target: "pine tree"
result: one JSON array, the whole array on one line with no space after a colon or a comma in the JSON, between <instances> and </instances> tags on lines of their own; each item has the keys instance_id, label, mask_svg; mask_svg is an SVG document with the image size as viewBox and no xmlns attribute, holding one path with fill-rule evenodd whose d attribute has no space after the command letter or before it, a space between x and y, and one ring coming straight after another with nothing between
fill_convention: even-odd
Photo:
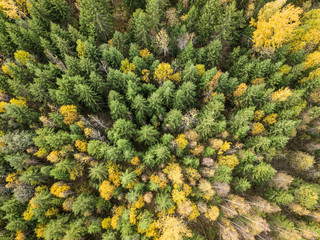
<instances>
[{"instance_id":1,"label":"pine tree","mask_svg":"<svg viewBox=\"0 0 320 240\"><path fill-rule=\"evenodd\" d=\"M191 108L195 105L196 87L197 86L193 83L189 81L187 81L182 84L176 92L175 97L175 108L184 111Z\"/></svg>"},{"instance_id":2,"label":"pine tree","mask_svg":"<svg viewBox=\"0 0 320 240\"><path fill-rule=\"evenodd\" d=\"M80 5L80 17L79 15L80 30L83 34L97 37L100 39L105 39L111 35L113 26L111 12L109 2L105 0L91 1L93 0L81 0Z\"/></svg>"},{"instance_id":3,"label":"pine tree","mask_svg":"<svg viewBox=\"0 0 320 240\"><path fill-rule=\"evenodd\" d=\"M200 12L200 17L196 24L197 32L203 42L207 41L212 33L216 25L217 25L222 13L223 13L223 9L221 5L218 0L211 0L206 2L206 3L203 7Z\"/></svg>"}]
</instances>

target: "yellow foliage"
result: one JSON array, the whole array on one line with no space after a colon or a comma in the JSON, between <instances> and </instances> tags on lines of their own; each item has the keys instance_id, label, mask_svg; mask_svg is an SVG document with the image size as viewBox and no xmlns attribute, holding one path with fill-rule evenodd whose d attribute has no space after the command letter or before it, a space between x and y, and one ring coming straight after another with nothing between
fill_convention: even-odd
<instances>
[{"instance_id":1,"label":"yellow foliage","mask_svg":"<svg viewBox=\"0 0 320 240\"><path fill-rule=\"evenodd\" d=\"M183 177L182 170L178 163L169 163L167 167L162 171L167 174L168 178L175 184L183 184Z\"/></svg>"},{"instance_id":2,"label":"yellow foliage","mask_svg":"<svg viewBox=\"0 0 320 240\"><path fill-rule=\"evenodd\" d=\"M125 60L121 61L121 65L120 69L122 72L126 74L130 72L134 72L136 68L136 67L132 62L131 64L127 58Z\"/></svg>"},{"instance_id":3,"label":"yellow foliage","mask_svg":"<svg viewBox=\"0 0 320 240\"><path fill-rule=\"evenodd\" d=\"M44 238L44 232L46 228L46 225L42 224L43 223L38 223L36 226L36 228L34 230L36 234L37 238Z\"/></svg>"},{"instance_id":4,"label":"yellow foliage","mask_svg":"<svg viewBox=\"0 0 320 240\"><path fill-rule=\"evenodd\" d=\"M76 52L77 50L78 56L79 57L85 57L86 55L84 42L82 42L79 38L76 43L77 43Z\"/></svg>"},{"instance_id":5,"label":"yellow foliage","mask_svg":"<svg viewBox=\"0 0 320 240\"><path fill-rule=\"evenodd\" d=\"M122 214L125 209L125 207L124 206L121 206L117 207L115 211L115 215L112 217L111 221L111 225L113 229L116 229L119 218Z\"/></svg>"},{"instance_id":6,"label":"yellow foliage","mask_svg":"<svg viewBox=\"0 0 320 240\"><path fill-rule=\"evenodd\" d=\"M197 145L195 148L190 151L193 155L198 156L203 152L205 148L204 147L203 145Z\"/></svg>"},{"instance_id":7,"label":"yellow foliage","mask_svg":"<svg viewBox=\"0 0 320 240\"><path fill-rule=\"evenodd\" d=\"M0 112L4 113L5 111L6 113L5 107L9 104L7 102L1 101L0 104Z\"/></svg>"},{"instance_id":8,"label":"yellow foliage","mask_svg":"<svg viewBox=\"0 0 320 240\"><path fill-rule=\"evenodd\" d=\"M71 211L72 209L72 205L75 200L75 197L74 196L66 199L65 199L62 205L64 211Z\"/></svg>"},{"instance_id":9,"label":"yellow foliage","mask_svg":"<svg viewBox=\"0 0 320 240\"><path fill-rule=\"evenodd\" d=\"M257 121L261 120L262 117L264 117L264 111L262 110L257 110L256 112L255 110L254 116L254 120Z\"/></svg>"},{"instance_id":10,"label":"yellow foliage","mask_svg":"<svg viewBox=\"0 0 320 240\"><path fill-rule=\"evenodd\" d=\"M60 155L58 151L55 150L53 151L47 156L47 160L51 162L51 163L55 163L60 161Z\"/></svg>"},{"instance_id":11,"label":"yellow foliage","mask_svg":"<svg viewBox=\"0 0 320 240\"><path fill-rule=\"evenodd\" d=\"M115 186L119 187L121 182L120 175L121 177L122 173L123 172L119 171L119 165L115 164L111 164L108 169L108 172L109 176L108 177L110 182L112 182Z\"/></svg>"},{"instance_id":12,"label":"yellow foliage","mask_svg":"<svg viewBox=\"0 0 320 240\"><path fill-rule=\"evenodd\" d=\"M111 228L111 219L109 216L108 218L104 218L102 222L101 223L103 229L107 229Z\"/></svg>"},{"instance_id":13,"label":"yellow foliage","mask_svg":"<svg viewBox=\"0 0 320 240\"><path fill-rule=\"evenodd\" d=\"M139 165L134 171L138 177L139 176L143 173L144 169L145 171L145 166L143 165Z\"/></svg>"},{"instance_id":14,"label":"yellow foliage","mask_svg":"<svg viewBox=\"0 0 320 240\"><path fill-rule=\"evenodd\" d=\"M313 68L315 66L320 64L320 52L318 51L314 51L316 52L311 53L306 57L305 64L306 69Z\"/></svg>"},{"instance_id":15,"label":"yellow foliage","mask_svg":"<svg viewBox=\"0 0 320 240\"><path fill-rule=\"evenodd\" d=\"M296 27L298 27L300 23L300 14L302 13L302 9L291 4L289 4L284 7L286 0L277 0L272 2L266 3L263 8L260 9L258 16L257 23L252 19L250 25L256 27L256 29L253 33L253 38L254 48L259 52L268 54L272 54L274 50L280 47L285 43L291 38Z\"/></svg>"},{"instance_id":16,"label":"yellow foliage","mask_svg":"<svg viewBox=\"0 0 320 240\"><path fill-rule=\"evenodd\" d=\"M15 2L14 0L1 0L0 3L0 7L1 11L5 12L8 17L12 19L18 19L22 17L20 16L24 16L24 13L19 10L18 6Z\"/></svg>"},{"instance_id":17,"label":"yellow foliage","mask_svg":"<svg viewBox=\"0 0 320 240\"><path fill-rule=\"evenodd\" d=\"M177 208L177 212L183 217L181 218L185 218L188 217L191 213L193 209L192 206L192 202L188 199L184 201L179 203Z\"/></svg>"},{"instance_id":18,"label":"yellow foliage","mask_svg":"<svg viewBox=\"0 0 320 240\"><path fill-rule=\"evenodd\" d=\"M45 148L41 148L35 153L35 157L36 156L40 158L44 157L47 153L47 152Z\"/></svg>"},{"instance_id":19,"label":"yellow foliage","mask_svg":"<svg viewBox=\"0 0 320 240\"><path fill-rule=\"evenodd\" d=\"M184 183L183 186L183 190L185 194L186 197L190 195L192 193L192 189L190 185L189 187L189 185Z\"/></svg>"},{"instance_id":20,"label":"yellow foliage","mask_svg":"<svg viewBox=\"0 0 320 240\"><path fill-rule=\"evenodd\" d=\"M158 233L157 229L157 225L158 225L157 221L153 221L149 226L147 230L146 231L146 236L149 238L156 237Z\"/></svg>"},{"instance_id":21,"label":"yellow foliage","mask_svg":"<svg viewBox=\"0 0 320 240\"><path fill-rule=\"evenodd\" d=\"M182 221L174 216L167 215L158 220L160 235L160 236L159 240L183 240L185 236L186 237L192 237L192 233Z\"/></svg>"},{"instance_id":22,"label":"yellow foliage","mask_svg":"<svg viewBox=\"0 0 320 240\"><path fill-rule=\"evenodd\" d=\"M18 66L14 63L7 63L3 65L2 64L2 68L1 66L3 72L8 75L12 78L13 78L12 71L11 73L10 67L13 67Z\"/></svg>"},{"instance_id":23,"label":"yellow foliage","mask_svg":"<svg viewBox=\"0 0 320 240\"><path fill-rule=\"evenodd\" d=\"M181 80L180 74L181 73L177 72L175 73L170 76L170 80L174 82L175 83L179 83Z\"/></svg>"},{"instance_id":24,"label":"yellow foliage","mask_svg":"<svg viewBox=\"0 0 320 240\"><path fill-rule=\"evenodd\" d=\"M9 183L16 182L14 181L18 180L18 176L21 175L17 172L13 173L9 173L7 177L6 178L6 182Z\"/></svg>"},{"instance_id":25,"label":"yellow foliage","mask_svg":"<svg viewBox=\"0 0 320 240\"><path fill-rule=\"evenodd\" d=\"M197 207L195 203L192 203L192 211L189 216L188 219L188 221L194 221L196 222L197 217L201 215L200 214Z\"/></svg>"},{"instance_id":26,"label":"yellow foliage","mask_svg":"<svg viewBox=\"0 0 320 240\"><path fill-rule=\"evenodd\" d=\"M224 153L225 152L230 149L231 143L232 142L229 142L225 141L221 147L218 153L220 155Z\"/></svg>"},{"instance_id":27,"label":"yellow foliage","mask_svg":"<svg viewBox=\"0 0 320 240\"><path fill-rule=\"evenodd\" d=\"M167 179L164 174L159 174L153 173L150 177L150 181L151 181L157 184L158 186L159 184L160 189L162 189L166 187L167 185L168 180Z\"/></svg>"},{"instance_id":28,"label":"yellow foliage","mask_svg":"<svg viewBox=\"0 0 320 240\"><path fill-rule=\"evenodd\" d=\"M173 70L171 67L169 63L160 63L155 70L154 79L160 84L168 80L172 80L175 83L179 83L181 79L179 74L173 74Z\"/></svg>"},{"instance_id":29,"label":"yellow foliage","mask_svg":"<svg viewBox=\"0 0 320 240\"><path fill-rule=\"evenodd\" d=\"M169 50L168 46L169 44L169 36L164 28L162 28L158 33L156 36L156 42L157 46L160 50L160 51L164 53L165 57L166 56Z\"/></svg>"},{"instance_id":30,"label":"yellow foliage","mask_svg":"<svg viewBox=\"0 0 320 240\"><path fill-rule=\"evenodd\" d=\"M70 178L71 180L75 180L77 178L82 176L84 171L84 165L80 164L82 163L77 162L77 164L73 167L69 173L70 174Z\"/></svg>"},{"instance_id":31,"label":"yellow foliage","mask_svg":"<svg viewBox=\"0 0 320 240\"><path fill-rule=\"evenodd\" d=\"M255 78L257 79L253 79L250 83L253 85L258 85L264 83L264 78Z\"/></svg>"},{"instance_id":32,"label":"yellow foliage","mask_svg":"<svg viewBox=\"0 0 320 240\"><path fill-rule=\"evenodd\" d=\"M12 98L10 101L11 104L14 105L21 107L25 107L27 106L26 101L26 99L21 97L17 98L19 99Z\"/></svg>"},{"instance_id":33,"label":"yellow foliage","mask_svg":"<svg viewBox=\"0 0 320 240\"><path fill-rule=\"evenodd\" d=\"M271 125L277 122L276 118L279 116L275 113L273 113L268 115L263 119L263 122L268 125Z\"/></svg>"},{"instance_id":34,"label":"yellow foliage","mask_svg":"<svg viewBox=\"0 0 320 240\"><path fill-rule=\"evenodd\" d=\"M49 218L50 218L58 214L59 210L57 209L59 208L53 207L49 209L45 212L45 216Z\"/></svg>"},{"instance_id":35,"label":"yellow foliage","mask_svg":"<svg viewBox=\"0 0 320 240\"><path fill-rule=\"evenodd\" d=\"M200 137L198 133L194 130L190 130L185 133L185 137L188 141L192 141L197 142L200 140Z\"/></svg>"},{"instance_id":36,"label":"yellow foliage","mask_svg":"<svg viewBox=\"0 0 320 240\"><path fill-rule=\"evenodd\" d=\"M310 93L309 98L311 102L315 103L319 103L320 101L320 88L315 91Z\"/></svg>"},{"instance_id":37,"label":"yellow foliage","mask_svg":"<svg viewBox=\"0 0 320 240\"><path fill-rule=\"evenodd\" d=\"M220 213L219 208L216 206L211 206L208 210L204 215L205 217L211 221L215 221L218 217Z\"/></svg>"},{"instance_id":38,"label":"yellow foliage","mask_svg":"<svg viewBox=\"0 0 320 240\"><path fill-rule=\"evenodd\" d=\"M27 208L27 210L23 212L23 218L27 221L31 220L31 219L34 214L32 210L34 209L30 206L32 205L29 205Z\"/></svg>"},{"instance_id":39,"label":"yellow foliage","mask_svg":"<svg viewBox=\"0 0 320 240\"><path fill-rule=\"evenodd\" d=\"M206 70L205 71L205 66L202 64L197 64L196 67L198 71L199 76L202 77L204 74Z\"/></svg>"},{"instance_id":40,"label":"yellow foliage","mask_svg":"<svg viewBox=\"0 0 320 240\"><path fill-rule=\"evenodd\" d=\"M271 95L271 100L274 101L286 101L288 97L292 95L292 92L289 87L285 87L287 88L282 88L277 91L273 92Z\"/></svg>"},{"instance_id":41,"label":"yellow foliage","mask_svg":"<svg viewBox=\"0 0 320 240\"><path fill-rule=\"evenodd\" d=\"M21 230L18 230L15 235L16 236L14 240L23 240L27 237L26 236Z\"/></svg>"},{"instance_id":42,"label":"yellow foliage","mask_svg":"<svg viewBox=\"0 0 320 240\"><path fill-rule=\"evenodd\" d=\"M185 169L186 174L188 179L190 182L194 182L200 179L201 177L200 173L195 169L191 167L189 167Z\"/></svg>"},{"instance_id":43,"label":"yellow foliage","mask_svg":"<svg viewBox=\"0 0 320 240\"><path fill-rule=\"evenodd\" d=\"M92 137L94 133L92 129L90 128L85 128L84 131L84 133L87 138Z\"/></svg>"},{"instance_id":44,"label":"yellow foliage","mask_svg":"<svg viewBox=\"0 0 320 240\"><path fill-rule=\"evenodd\" d=\"M178 204L186 200L186 196L185 192L176 188L174 188L171 193L172 194L172 198L174 202Z\"/></svg>"},{"instance_id":45,"label":"yellow foliage","mask_svg":"<svg viewBox=\"0 0 320 240\"><path fill-rule=\"evenodd\" d=\"M87 142L81 140L77 140L75 144L75 148L76 147L78 151L82 152L86 152L87 148Z\"/></svg>"},{"instance_id":46,"label":"yellow foliage","mask_svg":"<svg viewBox=\"0 0 320 240\"><path fill-rule=\"evenodd\" d=\"M104 182L100 185L99 190L101 197L105 199L106 200L110 200L112 197L116 188L113 184L108 181L102 181Z\"/></svg>"},{"instance_id":47,"label":"yellow foliage","mask_svg":"<svg viewBox=\"0 0 320 240\"><path fill-rule=\"evenodd\" d=\"M62 198L63 198L67 197L68 193L67 193L69 189L70 191L70 186L67 185L60 181L61 182L57 182L52 185L50 189L50 192L57 197Z\"/></svg>"},{"instance_id":48,"label":"yellow foliage","mask_svg":"<svg viewBox=\"0 0 320 240\"><path fill-rule=\"evenodd\" d=\"M291 161L292 165L296 170L301 171L306 171L312 169L315 161L315 157L306 153L302 152L298 151L300 152L297 152L291 156Z\"/></svg>"},{"instance_id":49,"label":"yellow foliage","mask_svg":"<svg viewBox=\"0 0 320 240\"><path fill-rule=\"evenodd\" d=\"M296 214L300 215L301 216L306 215L310 215L310 211L306 208L300 205L301 204L294 203L292 203L288 205L289 209Z\"/></svg>"},{"instance_id":50,"label":"yellow foliage","mask_svg":"<svg viewBox=\"0 0 320 240\"><path fill-rule=\"evenodd\" d=\"M63 122L68 125L69 125L77 121L78 119L78 115L76 106L72 105L65 105L60 108L60 112L63 116L64 117Z\"/></svg>"},{"instance_id":51,"label":"yellow foliage","mask_svg":"<svg viewBox=\"0 0 320 240\"><path fill-rule=\"evenodd\" d=\"M203 194L202 195L203 198L207 200L211 200L215 194L215 190L213 188L211 184L208 180L202 178L202 179L199 180L199 184L198 186L200 190Z\"/></svg>"},{"instance_id":52,"label":"yellow foliage","mask_svg":"<svg viewBox=\"0 0 320 240\"><path fill-rule=\"evenodd\" d=\"M143 207L145 205L143 197L143 195L139 195L138 200L131 206L138 209Z\"/></svg>"},{"instance_id":53,"label":"yellow foliage","mask_svg":"<svg viewBox=\"0 0 320 240\"><path fill-rule=\"evenodd\" d=\"M259 123L253 123L252 128L252 135L256 135L262 133L265 129L263 124L258 122Z\"/></svg>"},{"instance_id":54,"label":"yellow foliage","mask_svg":"<svg viewBox=\"0 0 320 240\"><path fill-rule=\"evenodd\" d=\"M139 165L140 163L139 157L137 156L136 156L132 158L130 162L132 165Z\"/></svg>"},{"instance_id":55,"label":"yellow foliage","mask_svg":"<svg viewBox=\"0 0 320 240\"><path fill-rule=\"evenodd\" d=\"M218 158L219 164L221 165L230 167L232 169L239 164L239 161L236 155L234 154L230 155L225 155L227 156L220 155Z\"/></svg>"},{"instance_id":56,"label":"yellow foliage","mask_svg":"<svg viewBox=\"0 0 320 240\"><path fill-rule=\"evenodd\" d=\"M206 83L205 91L203 93L205 103L206 102L210 101L214 95L218 94L217 93L213 91L218 87L219 81L219 79L222 74L223 73L219 70L208 83Z\"/></svg>"},{"instance_id":57,"label":"yellow foliage","mask_svg":"<svg viewBox=\"0 0 320 240\"><path fill-rule=\"evenodd\" d=\"M291 71L292 67L286 64L282 66L281 65L280 72L282 72L280 73L287 74Z\"/></svg>"},{"instance_id":58,"label":"yellow foliage","mask_svg":"<svg viewBox=\"0 0 320 240\"><path fill-rule=\"evenodd\" d=\"M248 87L247 86L245 83L241 83L234 92L233 94L235 98L237 98L241 96L243 94L244 94Z\"/></svg>"},{"instance_id":59,"label":"yellow foliage","mask_svg":"<svg viewBox=\"0 0 320 240\"><path fill-rule=\"evenodd\" d=\"M185 138L185 134L179 134L177 138L176 137L175 141L177 144L179 148L184 149L185 149L188 144L188 140Z\"/></svg>"},{"instance_id":60,"label":"yellow foliage","mask_svg":"<svg viewBox=\"0 0 320 240\"><path fill-rule=\"evenodd\" d=\"M152 55L151 54L147 48L140 50L139 51L140 56L144 59L148 58Z\"/></svg>"},{"instance_id":61,"label":"yellow foliage","mask_svg":"<svg viewBox=\"0 0 320 240\"><path fill-rule=\"evenodd\" d=\"M306 48L306 50L311 50L320 43L319 32L320 34L320 9L313 9L304 14L304 15L301 19L301 23L300 27L296 28L294 32L294 34L291 41L291 48L293 51L297 51L301 49Z\"/></svg>"},{"instance_id":62,"label":"yellow foliage","mask_svg":"<svg viewBox=\"0 0 320 240\"><path fill-rule=\"evenodd\" d=\"M143 81L147 83L150 82L150 70L146 69L144 69L141 71L142 75L141 77L142 81Z\"/></svg>"},{"instance_id":63,"label":"yellow foliage","mask_svg":"<svg viewBox=\"0 0 320 240\"><path fill-rule=\"evenodd\" d=\"M34 56L33 56L28 52L21 50L19 50L15 52L14 55L16 61L22 63L24 65L26 65L28 59L29 60L35 62L35 60Z\"/></svg>"},{"instance_id":64,"label":"yellow foliage","mask_svg":"<svg viewBox=\"0 0 320 240\"><path fill-rule=\"evenodd\" d=\"M81 120L76 122L77 126L81 128L82 129L86 128L85 127L85 123Z\"/></svg>"},{"instance_id":65,"label":"yellow foliage","mask_svg":"<svg viewBox=\"0 0 320 240\"><path fill-rule=\"evenodd\" d=\"M130 224L135 225L136 225L137 221L137 209L133 207L131 209L130 207L129 220Z\"/></svg>"},{"instance_id":66,"label":"yellow foliage","mask_svg":"<svg viewBox=\"0 0 320 240\"><path fill-rule=\"evenodd\" d=\"M249 0L247 8L245 12L245 16L247 19L251 17L252 17L253 14L255 9L255 4L256 0Z\"/></svg>"}]
</instances>

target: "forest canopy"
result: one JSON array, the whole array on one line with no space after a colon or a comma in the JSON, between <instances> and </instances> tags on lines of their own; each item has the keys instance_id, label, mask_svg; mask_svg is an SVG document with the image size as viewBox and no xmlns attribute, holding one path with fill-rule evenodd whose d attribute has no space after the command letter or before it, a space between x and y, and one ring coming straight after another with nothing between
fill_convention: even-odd
<instances>
[{"instance_id":1,"label":"forest canopy","mask_svg":"<svg viewBox=\"0 0 320 240\"><path fill-rule=\"evenodd\" d=\"M70 0L0 0L0 240L113 240L117 239L126 240L255 240L315 240L320 239L320 3L315 0Z\"/></svg>"}]
</instances>

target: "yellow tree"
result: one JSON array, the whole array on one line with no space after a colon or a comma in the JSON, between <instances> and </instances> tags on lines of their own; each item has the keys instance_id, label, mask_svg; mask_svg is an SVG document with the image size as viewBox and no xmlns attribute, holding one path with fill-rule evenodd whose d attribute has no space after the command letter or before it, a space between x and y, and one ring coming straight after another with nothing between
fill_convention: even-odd
<instances>
[{"instance_id":1,"label":"yellow tree","mask_svg":"<svg viewBox=\"0 0 320 240\"><path fill-rule=\"evenodd\" d=\"M160 235L159 240L183 240L184 236L188 237L192 237L192 233L183 222L183 221L179 219L169 215L167 215L158 220L161 237Z\"/></svg>"},{"instance_id":2,"label":"yellow tree","mask_svg":"<svg viewBox=\"0 0 320 240\"><path fill-rule=\"evenodd\" d=\"M16 0L18 1L10 0L0 0L0 10L1 10L6 13L7 16L12 19L18 19L22 17L25 17L25 13L19 9L24 9L22 10L26 11L26 1L24 0Z\"/></svg>"},{"instance_id":3,"label":"yellow tree","mask_svg":"<svg viewBox=\"0 0 320 240\"><path fill-rule=\"evenodd\" d=\"M157 33L156 39L156 43L161 53L162 51L165 57L166 56L169 50L168 46L169 44L169 37L166 31L162 28L158 34Z\"/></svg>"},{"instance_id":4,"label":"yellow tree","mask_svg":"<svg viewBox=\"0 0 320 240\"><path fill-rule=\"evenodd\" d=\"M252 26L256 27L256 29L253 33L253 41L254 47L256 51L261 53L270 55L278 48L282 46L284 43L288 42L293 35L294 30L299 26L300 22L300 14L302 13L302 9L289 4L285 6L286 0L276 0L276 1L265 4L263 8L259 12L257 22L255 22L252 18L251 23Z\"/></svg>"},{"instance_id":5,"label":"yellow tree","mask_svg":"<svg viewBox=\"0 0 320 240\"><path fill-rule=\"evenodd\" d=\"M320 9L312 9L312 10L305 13L301 19L301 26L300 26L294 30L294 34L292 38L291 45L291 50L296 51L304 48L308 51L312 51L320 42L320 37L319 39L320 31Z\"/></svg>"}]
</instances>

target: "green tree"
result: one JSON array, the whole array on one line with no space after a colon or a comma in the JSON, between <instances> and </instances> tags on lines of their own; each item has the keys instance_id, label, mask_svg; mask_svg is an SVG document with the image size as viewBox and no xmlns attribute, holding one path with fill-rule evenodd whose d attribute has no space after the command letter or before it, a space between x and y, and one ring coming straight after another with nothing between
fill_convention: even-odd
<instances>
[{"instance_id":1,"label":"green tree","mask_svg":"<svg viewBox=\"0 0 320 240\"><path fill-rule=\"evenodd\" d=\"M141 128L137 133L138 135L138 140L140 143L144 143L146 145L153 145L157 143L158 142L158 138L160 134L159 133L153 126L149 125L146 125L142 127Z\"/></svg>"},{"instance_id":2,"label":"green tree","mask_svg":"<svg viewBox=\"0 0 320 240\"><path fill-rule=\"evenodd\" d=\"M80 30L83 34L97 37L101 39L105 39L111 35L113 25L111 11L109 1L103 0L94 1L92 0L82 0L80 3L80 17L79 15Z\"/></svg>"}]
</instances>

